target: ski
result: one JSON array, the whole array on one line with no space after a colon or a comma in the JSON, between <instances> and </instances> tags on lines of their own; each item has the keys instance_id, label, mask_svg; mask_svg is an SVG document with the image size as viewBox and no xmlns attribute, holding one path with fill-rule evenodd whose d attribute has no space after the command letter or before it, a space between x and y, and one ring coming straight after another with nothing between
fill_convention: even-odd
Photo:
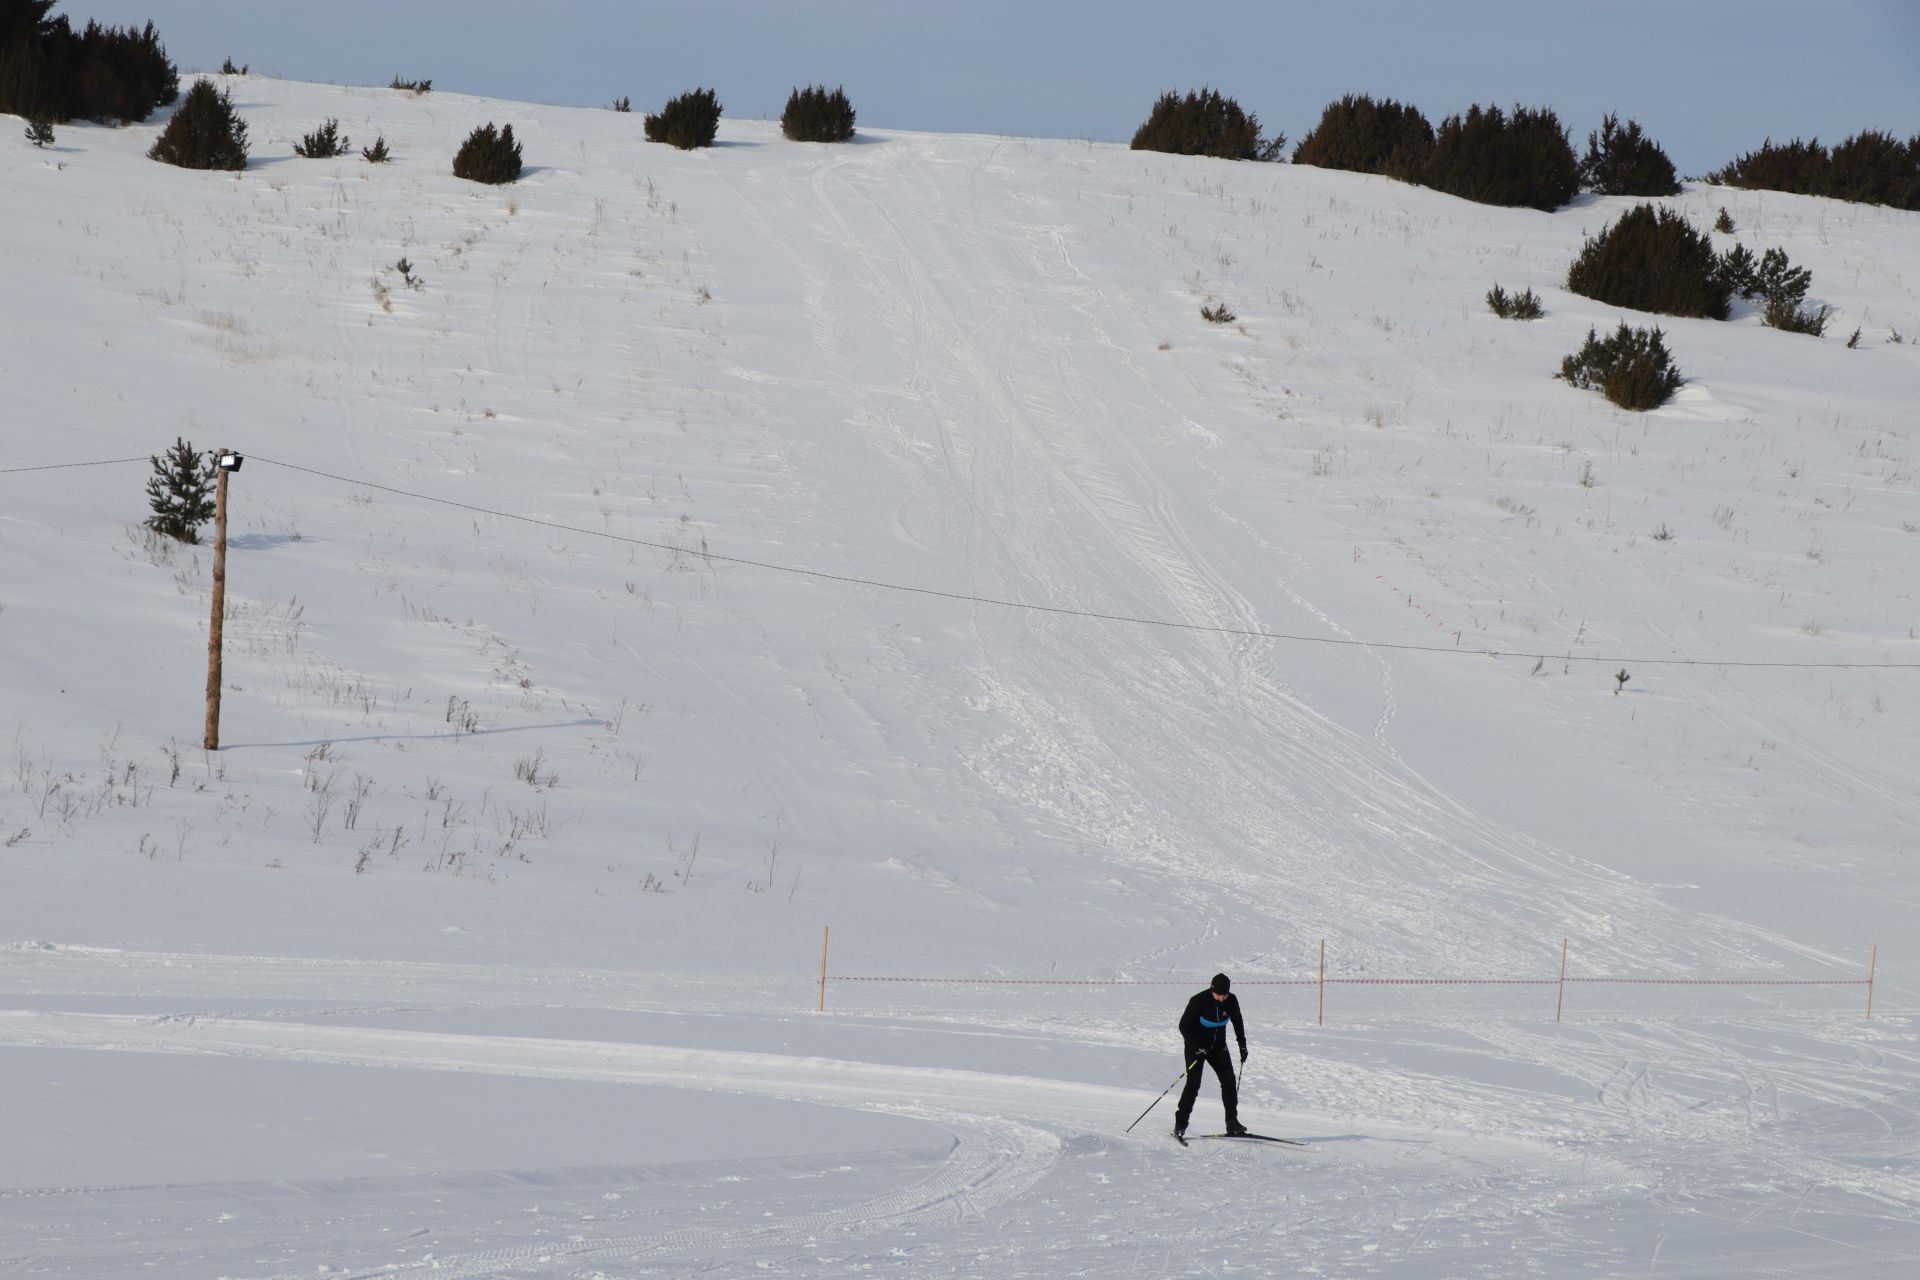
<instances>
[{"instance_id":1,"label":"ski","mask_svg":"<svg viewBox=\"0 0 1920 1280\"><path fill-rule=\"evenodd\" d=\"M1211 1133L1197 1136L1213 1139L1241 1139L1265 1141L1303 1147L1308 1145L1298 1140L1254 1133L1231 1134L1225 1133Z\"/></svg>"}]
</instances>

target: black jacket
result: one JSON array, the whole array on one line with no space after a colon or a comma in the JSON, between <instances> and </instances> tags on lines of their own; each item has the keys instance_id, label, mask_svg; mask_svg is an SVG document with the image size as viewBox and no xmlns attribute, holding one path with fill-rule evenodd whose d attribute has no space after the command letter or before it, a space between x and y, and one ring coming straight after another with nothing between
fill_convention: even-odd
<instances>
[{"instance_id":1,"label":"black jacket","mask_svg":"<svg viewBox=\"0 0 1920 1280\"><path fill-rule=\"evenodd\" d=\"M1215 1002L1211 989L1201 991L1190 999L1178 1023L1189 1060L1206 1051L1226 1048L1225 1030L1230 1022L1243 1057L1246 1051L1246 1038L1237 997L1229 993L1223 1002Z\"/></svg>"}]
</instances>

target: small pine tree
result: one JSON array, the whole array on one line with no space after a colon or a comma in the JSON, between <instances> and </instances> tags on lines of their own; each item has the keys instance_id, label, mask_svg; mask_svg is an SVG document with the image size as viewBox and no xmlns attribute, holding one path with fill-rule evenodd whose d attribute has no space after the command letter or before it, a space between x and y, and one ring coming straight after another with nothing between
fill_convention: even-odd
<instances>
[{"instance_id":1,"label":"small pine tree","mask_svg":"<svg viewBox=\"0 0 1920 1280\"><path fill-rule=\"evenodd\" d=\"M1663 405L1686 380L1675 367L1660 330L1632 329L1622 322L1615 333L1603 341L1592 328L1580 352L1565 357L1558 376L1576 387L1599 390L1612 402L1626 409L1642 412Z\"/></svg>"},{"instance_id":2,"label":"small pine tree","mask_svg":"<svg viewBox=\"0 0 1920 1280\"><path fill-rule=\"evenodd\" d=\"M1759 297L1761 292L1758 274L1758 264L1752 253L1741 244L1737 243L1719 258L1716 270L1719 280L1728 289L1729 293L1750 300Z\"/></svg>"},{"instance_id":3,"label":"small pine tree","mask_svg":"<svg viewBox=\"0 0 1920 1280\"><path fill-rule=\"evenodd\" d=\"M1615 306L1673 315L1727 319L1731 288L1723 277L1722 265L1705 234L1696 230L1686 218L1668 208L1641 203L1588 240L1569 269L1566 285L1570 291Z\"/></svg>"},{"instance_id":4,"label":"small pine tree","mask_svg":"<svg viewBox=\"0 0 1920 1280\"><path fill-rule=\"evenodd\" d=\"M1831 310L1826 305L1810 311L1801 307L1811 284L1811 270L1792 266L1784 250L1775 248L1765 251L1752 278L1752 295L1762 299L1762 321L1768 326L1790 332L1822 336Z\"/></svg>"},{"instance_id":5,"label":"small pine tree","mask_svg":"<svg viewBox=\"0 0 1920 1280\"><path fill-rule=\"evenodd\" d=\"M829 92L821 85L802 90L793 89L781 117L782 132L787 139L795 141L831 143L850 141L854 135L855 111L841 87Z\"/></svg>"},{"instance_id":6,"label":"small pine tree","mask_svg":"<svg viewBox=\"0 0 1920 1280\"><path fill-rule=\"evenodd\" d=\"M390 85L391 89L410 92L418 96L431 91L432 83L431 79L408 80L396 73Z\"/></svg>"},{"instance_id":7,"label":"small pine tree","mask_svg":"<svg viewBox=\"0 0 1920 1280\"><path fill-rule=\"evenodd\" d=\"M337 119L329 118L322 126L306 135L294 147L295 154L304 158L332 158L345 155L350 151L350 138L339 133Z\"/></svg>"},{"instance_id":8,"label":"small pine tree","mask_svg":"<svg viewBox=\"0 0 1920 1280\"><path fill-rule=\"evenodd\" d=\"M153 472L146 489L152 513L145 525L159 533L185 543L198 543L197 529L215 515L213 493L215 470L213 456L195 451L190 444L177 437L176 444L164 454L151 457Z\"/></svg>"},{"instance_id":9,"label":"small pine tree","mask_svg":"<svg viewBox=\"0 0 1920 1280\"><path fill-rule=\"evenodd\" d=\"M522 170L521 146L514 139L511 124L498 130L490 123L473 131L462 145L453 161L453 176L473 181L491 184L510 183L517 180Z\"/></svg>"},{"instance_id":10,"label":"small pine tree","mask_svg":"<svg viewBox=\"0 0 1920 1280\"><path fill-rule=\"evenodd\" d=\"M631 101L630 96L623 96L613 100L612 105L612 110L617 113L631 113Z\"/></svg>"},{"instance_id":11,"label":"small pine tree","mask_svg":"<svg viewBox=\"0 0 1920 1280\"><path fill-rule=\"evenodd\" d=\"M1491 311L1498 317L1519 320L1532 320L1541 318L1544 312L1540 298L1529 288L1517 295L1508 293L1497 283L1487 294L1485 299Z\"/></svg>"},{"instance_id":12,"label":"small pine tree","mask_svg":"<svg viewBox=\"0 0 1920 1280\"><path fill-rule=\"evenodd\" d=\"M659 113L646 115L642 124L648 141L666 143L684 150L713 146L723 109L714 90L701 88L684 93L668 101Z\"/></svg>"},{"instance_id":13,"label":"small pine tree","mask_svg":"<svg viewBox=\"0 0 1920 1280\"><path fill-rule=\"evenodd\" d=\"M151 158L183 168L210 170L241 170L247 165L247 125L238 115L228 94L204 78L196 82L148 154Z\"/></svg>"},{"instance_id":14,"label":"small pine tree","mask_svg":"<svg viewBox=\"0 0 1920 1280\"><path fill-rule=\"evenodd\" d=\"M34 120L29 122L25 134L26 139L37 148L45 148L53 145L55 141L54 131L50 123L44 120Z\"/></svg>"},{"instance_id":15,"label":"small pine tree","mask_svg":"<svg viewBox=\"0 0 1920 1280\"><path fill-rule=\"evenodd\" d=\"M1601 130L1589 134L1589 147L1580 167L1580 180L1586 190L1608 196L1667 196L1680 193L1680 186L1671 161L1657 143L1645 135L1637 121L1630 120L1622 130L1616 116L1610 113L1604 116Z\"/></svg>"},{"instance_id":16,"label":"small pine tree","mask_svg":"<svg viewBox=\"0 0 1920 1280\"><path fill-rule=\"evenodd\" d=\"M1340 170L1378 174L1416 183L1421 181L1434 138L1432 126L1418 109L1387 98L1377 103L1367 95L1347 95L1337 102L1328 104L1317 125L1302 138L1292 157L1294 163Z\"/></svg>"},{"instance_id":17,"label":"small pine tree","mask_svg":"<svg viewBox=\"0 0 1920 1280\"><path fill-rule=\"evenodd\" d=\"M383 136L377 136L375 144L369 148L362 148L362 155L367 162L379 164L388 162L391 157Z\"/></svg>"},{"instance_id":18,"label":"small pine tree","mask_svg":"<svg viewBox=\"0 0 1920 1280\"><path fill-rule=\"evenodd\" d=\"M244 76L250 73L250 65L236 65L230 56L225 58L221 71L222 74L230 76Z\"/></svg>"},{"instance_id":19,"label":"small pine tree","mask_svg":"<svg viewBox=\"0 0 1920 1280\"><path fill-rule=\"evenodd\" d=\"M1736 230L1734 222L1726 208L1722 205L1719 209L1713 228L1715 232L1730 234Z\"/></svg>"},{"instance_id":20,"label":"small pine tree","mask_svg":"<svg viewBox=\"0 0 1920 1280\"><path fill-rule=\"evenodd\" d=\"M1183 95L1170 91L1159 98L1131 140L1131 149L1238 160L1279 161L1286 143L1285 134L1262 140L1257 115L1245 112L1236 101L1204 86L1201 90Z\"/></svg>"}]
</instances>

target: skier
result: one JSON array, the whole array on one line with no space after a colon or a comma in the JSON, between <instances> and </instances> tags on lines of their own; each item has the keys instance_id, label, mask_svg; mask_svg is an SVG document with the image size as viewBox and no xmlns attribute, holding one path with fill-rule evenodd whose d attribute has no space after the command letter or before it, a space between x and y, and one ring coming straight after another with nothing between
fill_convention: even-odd
<instances>
[{"instance_id":1,"label":"skier","mask_svg":"<svg viewBox=\"0 0 1920 1280\"><path fill-rule=\"evenodd\" d=\"M1185 1059L1190 1065L1175 1116L1174 1136L1183 1140L1202 1078L1202 1064L1210 1064L1219 1080L1228 1135L1240 1135L1249 1132L1238 1122L1236 1077L1225 1034L1230 1023L1237 1039L1242 1066L1247 1058L1246 1037L1237 998L1230 994L1231 979L1223 973L1214 975L1209 988L1194 995L1188 1002L1178 1025L1184 1041Z\"/></svg>"}]
</instances>

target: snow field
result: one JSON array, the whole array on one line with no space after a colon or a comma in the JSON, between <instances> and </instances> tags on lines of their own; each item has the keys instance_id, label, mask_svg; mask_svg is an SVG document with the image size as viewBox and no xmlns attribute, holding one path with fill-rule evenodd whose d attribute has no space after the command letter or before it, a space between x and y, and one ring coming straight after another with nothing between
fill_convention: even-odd
<instances>
[{"instance_id":1,"label":"snow field","mask_svg":"<svg viewBox=\"0 0 1920 1280\"><path fill-rule=\"evenodd\" d=\"M1694 186L1673 202L1703 226L1725 204L1750 249L1784 246L1836 314L1824 341L1733 322L1660 321L1691 384L1663 411L1626 415L1549 377L1589 328L1623 318L1558 288L1571 254L1625 202L1586 199L1554 215L1488 209L1353 174L1146 156L1088 144L865 131L854 147L792 147L766 122L727 121L711 152L648 147L630 115L235 78L256 161L238 176L177 173L142 158L156 127L62 129L55 153L0 138L0 370L9 466L151 454L180 436L238 449L222 753L198 753L208 556L141 536L143 464L8 476L0 534L0 1084L34 1102L0 1169L0 1274L438 1275L853 1274L1909 1275L1920 1246L1916 1158L1914 670L1722 666L1726 662L1912 663L1916 360L1920 320L1913 214ZM1854 978L1881 945L1876 1019L1861 1020L1853 989L1576 990L1556 1027L1539 988L1477 993L1339 988L1321 1029L1299 989L1252 990L1247 1114L1309 1150L1174 1150L1161 1115L1119 1132L1172 1074L1178 988L1095 992L833 986L827 1016L808 1015L822 924L839 973L1104 978L1308 977L1321 937L1343 975L1551 977L1563 935L1589 975ZM480 189L446 173L457 141L487 119L515 125L530 169L513 188ZM1141 626L877 589L753 567L742 560L1200 629ZM394 165L292 159L290 142L330 115L361 145L384 133ZM1480 303L1492 283L1541 292L1546 319L1499 322Z\"/></svg>"}]
</instances>

